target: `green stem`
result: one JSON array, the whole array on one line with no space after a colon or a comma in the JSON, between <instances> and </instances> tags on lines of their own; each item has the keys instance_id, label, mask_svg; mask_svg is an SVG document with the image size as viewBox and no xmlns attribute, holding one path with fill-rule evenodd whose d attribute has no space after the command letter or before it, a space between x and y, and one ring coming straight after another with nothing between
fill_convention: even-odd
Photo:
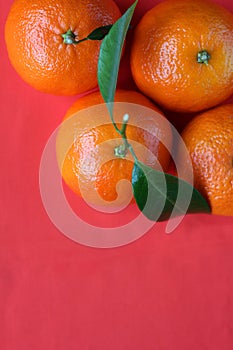
<instances>
[{"instance_id":1,"label":"green stem","mask_svg":"<svg viewBox=\"0 0 233 350\"><path fill-rule=\"evenodd\" d=\"M130 143L128 147L133 157L135 162L138 162L138 159L131 145L130 146Z\"/></svg>"},{"instance_id":2,"label":"green stem","mask_svg":"<svg viewBox=\"0 0 233 350\"><path fill-rule=\"evenodd\" d=\"M129 115L127 114L125 114L123 118L123 122L122 127L121 129L118 128L113 120L112 121L114 126L116 130L121 136L123 140L123 144L120 145L115 148L114 152L116 156L121 158L125 158L126 155L128 150L129 150L133 157L135 162L139 161L134 151L132 146L128 141L126 134L126 130L128 121L129 119Z\"/></svg>"},{"instance_id":3,"label":"green stem","mask_svg":"<svg viewBox=\"0 0 233 350\"><path fill-rule=\"evenodd\" d=\"M109 32L112 26L112 24L108 25L99 27L94 30L86 37L82 39L78 40L76 40L76 36L70 29L65 33L61 35L64 40L64 43L67 44L74 44L76 45L88 40L96 41L97 40L99 41L104 39L104 38Z\"/></svg>"},{"instance_id":4,"label":"green stem","mask_svg":"<svg viewBox=\"0 0 233 350\"><path fill-rule=\"evenodd\" d=\"M89 38L85 37L87 38L84 38L74 42L74 44L80 44L82 42L89 40Z\"/></svg>"},{"instance_id":5,"label":"green stem","mask_svg":"<svg viewBox=\"0 0 233 350\"><path fill-rule=\"evenodd\" d=\"M111 116L111 120L114 127L117 132L118 133L122 136L121 130L118 128L112 117Z\"/></svg>"}]
</instances>

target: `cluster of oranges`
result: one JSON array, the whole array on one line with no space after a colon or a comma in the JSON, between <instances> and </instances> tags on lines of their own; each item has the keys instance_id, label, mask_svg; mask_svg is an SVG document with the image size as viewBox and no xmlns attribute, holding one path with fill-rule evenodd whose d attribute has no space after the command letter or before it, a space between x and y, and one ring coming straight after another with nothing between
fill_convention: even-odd
<instances>
[{"instance_id":1,"label":"cluster of oranges","mask_svg":"<svg viewBox=\"0 0 233 350\"><path fill-rule=\"evenodd\" d=\"M169 154L162 141L166 139L166 144L172 144L172 135L169 124L161 111L151 101L155 102L163 109L181 113L202 112L191 120L184 130L182 134L193 164L195 186L209 202L213 213L225 215L233 215L233 105L217 106L233 94L233 14L218 5L206 0L166 0L157 5L145 14L135 29L131 52L130 64L133 78L140 92L117 90L115 97L115 102L139 104L153 110L161 115L161 121L144 119L160 136L160 141L153 135L139 127L131 125L127 125L127 137L141 144L151 152L155 158L144 155L142 161L149 166L157 168L159 162L165 171L169 164ZM97 65L101 41L84 40L94 29L114 23L122 15L113 0L15 0L8 16L5 29L5 36L9 57L15 69L26 82L40 91L60 95L72 95L87 92L97 86ZM79 131L74 137L73 143L66 154L61 156L64 139L59 136L58 151L58 158L64 180L76 193L80 194L80 180L87 193L93 187L100 197L90 198L90 202L100 198L108 205L117 200L117 183L124 178L130 182L133 164L129 154L120 155L115 152L119 145L119 136L111 123L106 109L104 123L88 129L88 120L97 118L95 109L90 107L104 103L99 91L78 99L67 113L64 119L77 115L70 127L78 123ZM131 194L123 187L123 196L118 203L124 203ZM112 140L107 147L102 148L97 146L108 140ZM103 163L103 152L107 153L108 162ZM79 111L89 108L88 116ZM87 161L87 156L91 151L92 157Z\"/></svg>"}]
</instances>

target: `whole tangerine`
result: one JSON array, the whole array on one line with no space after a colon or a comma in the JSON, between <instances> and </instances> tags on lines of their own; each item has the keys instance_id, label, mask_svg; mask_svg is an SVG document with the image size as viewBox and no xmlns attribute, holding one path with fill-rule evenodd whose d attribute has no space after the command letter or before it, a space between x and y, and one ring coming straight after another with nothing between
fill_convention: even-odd
<instances>
[{"instance_id":1,"label":"whole tangerine","mask_svg":"<svg viewBox=\"0 0 233 350\"><path fill-rule=\"evenodd\" d=\"M83 197L90 203L103 206L117 206L130 203L132 196L131 179L133 167L133 158L128 150L123 154L119 152L123 143L122 138L114 128L100 92L95 92L78 99L68 111L60 128L57 139L57 155L59 167L64 181L74 192ZM169 123L160 110L145 97L139 93L133 91L117 90L115 96L114 117L119 128L122 128L122 118L126 108L130 117L126 129L127 137L139 159L149 166L166 170L170 160L170 155L164 144L172 145L172 133Z\"/></svg>"},{"instance_id":2,"label":"whole tangerine","mask_svg":"<svg viewBox=\"0 0 233 350\"><path fill-rule=\"evenodd\" d=\"M194 185L208 201L211 207L213 214L226 215L233 216L233 104L228 104L212 109L197 116L187 125L182 134L183 139L189 152L192 162L194 174ZM179 157L182 164L186 164L181 153Z\"/></svg>"},{"instance_id":3,"label":"whole tangerine","mask_svg":"<svg viewBox=\"0 0 233 350\"><path fill-rule=\"evenodd\" d=\"M9 58L12 64L18 73L25 81L36 89L46 93L50 93L60 95L72 95L85 92L97 86L97 65L100 46L102 42L86 40L77 44L74 43L85 38L95 29L104 26L113 24L121 15L117 6L113 0L39 0L16 0L12 6L7 19L5 27L5 37Z\"/></svg>"},{"instance_id":4,"label":"whole tangerine","mask_svg":"<svg viewBox=\"0 0 233 350\"><path fill-rule=\"evenodd\" d=\"M147 12L136 27L131 54L131 68L134 80L140 90L166 109L182 112L195 112L210 108L220 103L233 93L233 14L219 5L206 0L168 0L159 4Z\"/></svg>"}]
</instances>

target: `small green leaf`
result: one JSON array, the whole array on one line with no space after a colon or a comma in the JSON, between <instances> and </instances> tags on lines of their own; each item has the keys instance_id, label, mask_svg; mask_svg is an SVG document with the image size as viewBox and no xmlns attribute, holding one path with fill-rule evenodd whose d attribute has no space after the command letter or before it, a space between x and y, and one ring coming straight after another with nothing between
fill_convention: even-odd
<instances>
[{"instance_id":1,"label":"small green leaf","mask_svg":"<svg viewBox=\"0 0 233 350\"><path fill-rule=\"evenodd\" d=\"M114 99L117 81L122 50L124 42L129 26L132 17L136 6L138 1L137 0L124 14L112 27L109 32L105 37L101 45L99 57L98 62L98 84L103 98L106 103L112 120L113 120L112 111L112 103Z\"/></svg>"},{"instance_id":2,"label":"small green leaf","mask_svg":"<svg viewBox=\"0 0 233 350\"><path fill-rule=\"evenodd\" d=\"M139 208L148 219L155 221L163 221L168 219L171 217L187 214L185 213L210 213L210 208L207 202L197 190L189 183L176 177L153 169L139 162L135 162L132 175L132 185L135 199ZM187 198L191 199L187 203ZM178 192L179 194L179 201L178 198Z\"/></svg>"},{"instance_id":3,"label":"small green leaf","mask_svg":"<svg viewBox=\"0 0 233 350\"><path fill-rule=\"evenodd\" d=\"M87 39L92 40L103 40L105 37L109 32L112 27L112 25L108 25L100 27L97 28L93 31L87 36Z\"/></svg>"}]
</instances>

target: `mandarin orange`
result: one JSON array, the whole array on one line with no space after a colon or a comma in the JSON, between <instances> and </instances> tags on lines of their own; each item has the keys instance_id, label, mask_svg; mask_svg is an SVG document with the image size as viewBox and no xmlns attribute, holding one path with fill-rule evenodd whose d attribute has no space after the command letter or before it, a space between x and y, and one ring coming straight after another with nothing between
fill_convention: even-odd
<instances>
[{"instance_id":1,"label":"mandarin orange","mask_svg":"<svg viewBox=\"0 0 233 350\"><path fill-rule=\"evenodd\" d=\"M113 0L29 0L16 0L12 6L6 22L5 31L5 36L9 57L13 66L21 77L29 84L35 88L43 92L61 95L72 95L85 92L97 86L97 63L101 41L85 41L78 44L72 43L72 41L77 41L86 37L96 28L114 23L120 16L120 12L117 6ZM71 44L62 37L68 32Z\"/></svg>"},{"instance_id":2,"label":"mandarin orange","mask_svg":"<svg viewBox=\"0 0 233 350\"><path fill-rule=\"evenodd\" d=\"M194 173L194 185L203 195L209 201L213 214L229 215L233 215L233 104L228 104L210 110L197 116L187 125L182 134L183 139L191 157ZM180 160L185 165L185 159L183 159L183 154L179 154Z\"/></svg>"},{"instance_id":3,"label":"mandarin orange","mask_svg":"<svg viewBox=\"0 0 233 350\"><path fill-rule=\"evenodd\" d=\"M194 112L209 108L218 104L230 96L233 92L233 14L217 4L204 0L169 0L160 3L145 14L136 28L131 53L131 68L134 79L139 89L159 104L167 109L182 112Z\"/></svg>"},{"instance_id":4,"label":"mandarin orange","mask_svg":"<svg viewBox=\"0 0 233 350\"><path fill-rule=\"evenodd\" d=\"M57 157L62 176L67 185L76 193L86 198L87 201L99 205L122 205L130 202L132 195L132 190L129 184L132 175L133 161L129 151L120 157L116 151L122 144L121 136L117 133L112 124L105 104L100 93L96 92L80 98L68 111L61 126L57 139ZM139 159L148 165L157 168L159 162L164 171L168 167L170 156L163 143L171 145L172 137L170 125L159 109L152 104L149 100L139 93L131 91L117 90L115 95L114 114L118 127L122 127L122 117L126 110L130 117L126 130L127 137Z\"/></svg>"}]
</instances>

